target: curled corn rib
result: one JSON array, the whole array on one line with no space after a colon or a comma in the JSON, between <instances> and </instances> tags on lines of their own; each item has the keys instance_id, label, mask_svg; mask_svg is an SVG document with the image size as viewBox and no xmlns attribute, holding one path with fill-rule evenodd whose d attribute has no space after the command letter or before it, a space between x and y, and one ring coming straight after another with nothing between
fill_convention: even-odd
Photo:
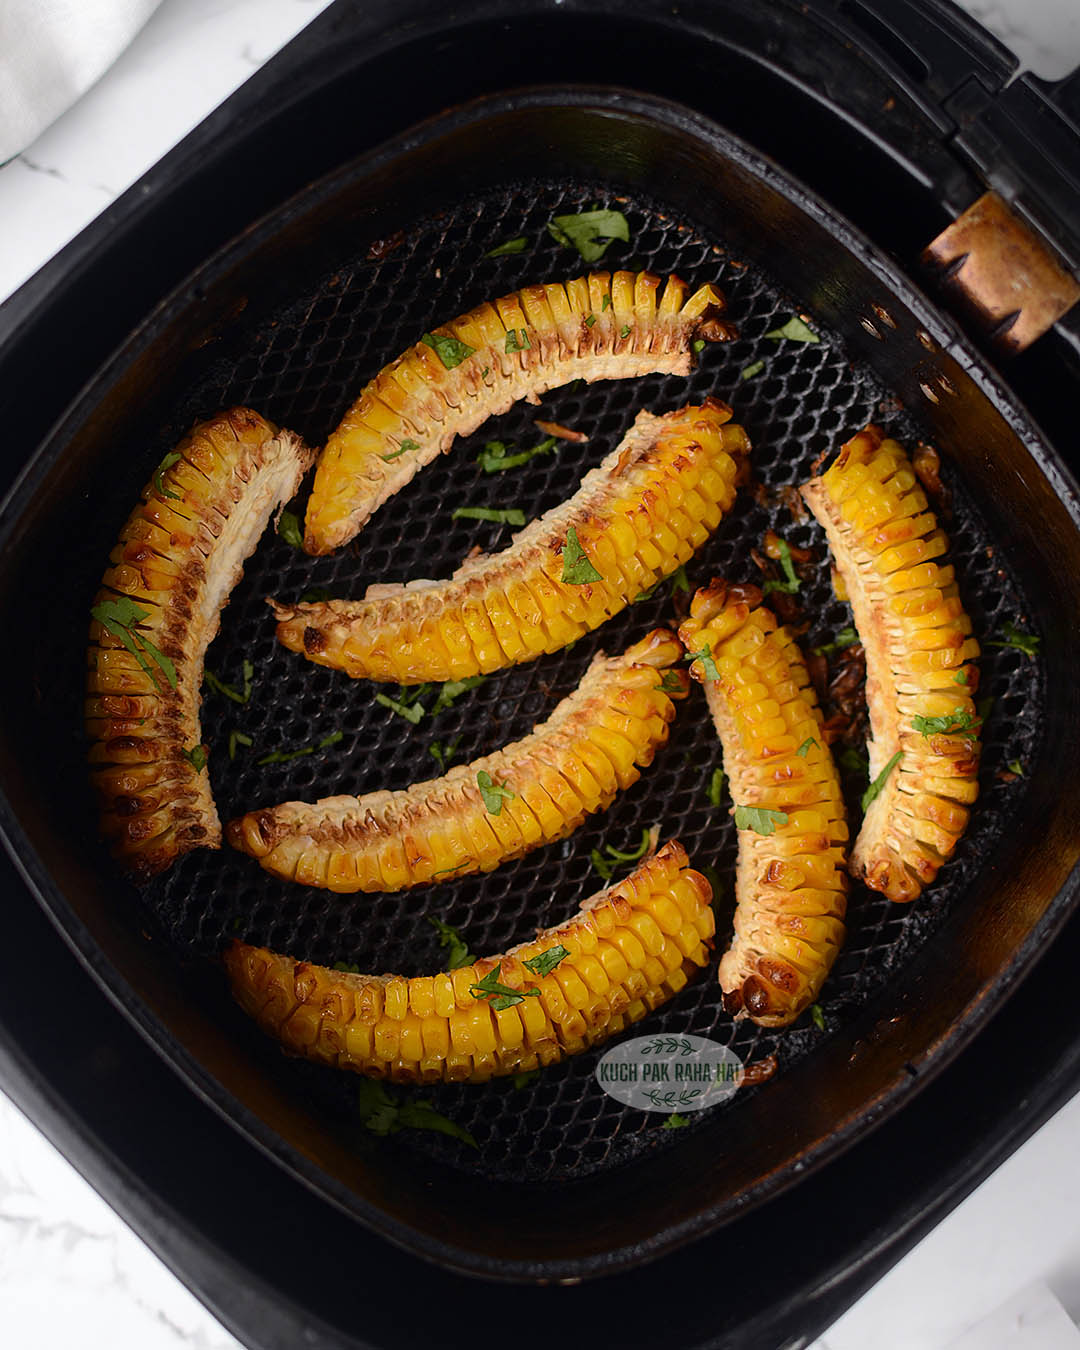
<instances>
[{"instance_id":1,"label":"curled corn rib","mask_svg":"<svg viewBox=\"0 0 1080 1350\"><path fill-rule=\"evenodd\" d=\"M398 1082L481 1081L547 1065L612 1036L676 994L708 960L714 927L709 881L688 867L685 850L672 840L619 883L587 900L573 918L504 953L450 972L412 978L350 974L307 963L236 941L223 959L235 998L264 1031L278 1039L287 1051L332 1066ZM510 1006L471 988L498 969L497 982L523 995ZM560 945L568 953L547 975L537 976L524 964Z\"/></svg>"},{"instance_id":2,"label":"curled corn rib","mask_svg":"<svg viewBox=\"0 0 1080 1350\"><path fill-rule=\"evenodd\" d=\"M866 653L868 707L872 739L868 748L872 784L894 763L867 812L851 854L851 873L895 901L911 901L932 881L962 835L978 792L979 728L972 696L977 688L979 647L958 593L953 567L943 561L948 545L902 446L870 425L843 446L832 467L800 489L809 507L823 527L852 606L855 626ZM922 733L915 725L915 718L944 719L957 730Z\"/></svg>"},{"instance_id":3,"label":"curled corn rib","mask_svg":"<svg viewBox=\"0 0 1080 1350\"><path fill-rule=\"evenodd\" d=\"M574 379L630 378L653 372L689 374L693 341L700 338L727 339L735 330L717 318L724 308L724 297L714 286L702 286L690 297L682 280L670 275L660 296L661 278L646 272L598 272L568 281L532 286L478 307L433 331L431 344L421 340L381 371L365 388L323 449L306 515L304 547L311 554L326 554L354 537L380 505L409 482L420 469L490 417L506 411L522 397L536 404L541 393Z\"/></svg>"},{"instance_id":4,"label":"curled corn rib","mask_svg":"<svg viewBox=\"0 0 1080 1350\"><path fill-rule=\"evenodd\" d=\"M221 830L204 761L199 715L205 650L218 630L220 612L274 510L294 495L313 456L291 432L279 431L251 410L237 407L195 427L158 469L122 530L93 607L100 614L136 617L118 632L93 617L89 633L86 720L92 781L98 796L102 831L130 872L139 879L149 878L195 847L219 847Z\"/></svg>"},{"instance_id":5,"label":"curled corn rib","mask_svg":"<svg viewBox=\"0 0 1080 1350\"><path fill-rule=\"evenodd\" d=\"M698 658L690 671L703 684L723 750L724 768L735 804L775 811L772 834L739 829L734 937L718 968L726 1009L764 1026L786 1026L814 1001L843 942L848 879L844 867L848 834L838 777L822 732L822 719L799 647L761 602L761 592L754 586L730 586L718 579L695 594L679 634L689 653L707 652L716 670Z\"/></svg>"},{"instance_id":6,"label":"curled corn rib","mask_svg":"<svg viewBox=\"0 0 1080 1350\"><path fill-rule=\"evenodd\" d=\"M379 791L360 796L334 796L312 804L293 802L249 813L228 825L228 841L278 877L340 892L393 891L449 877L490 871L512 858L572 833L590 813L608 808L617 792L635 782L668 735L668 724L676 714L673 699L684 699L690 682L685 672L670 669L682 656L682 646L671 632L657 630L619 656L595 659L580 684L532 734L488 756L401 791ZM477 780L482 772L513 796L500 798L497 815L489 810Z\"/></svg>"},{"instance_id":7,"label":"curled corn rib","mask_svg":"<svg viewBox=\"0 0 1080 1350\"><path fill-rule=\"evenodd\" d=\"M642 411L622 443L583 479L577 494L519 532L505 552L468 559L448 581L371 586L363 600L286 605L273 601L280 642L316 663L346 671L351 676L407 684L458 679L514 665L560 649L595 628L694 554L734 501L740 465L750 446L744 430L730 423L731 409L711 399L660 417ZM562 579L575 553L573 538L601 579L576 583Z\"/></svg>"}]
</instances>

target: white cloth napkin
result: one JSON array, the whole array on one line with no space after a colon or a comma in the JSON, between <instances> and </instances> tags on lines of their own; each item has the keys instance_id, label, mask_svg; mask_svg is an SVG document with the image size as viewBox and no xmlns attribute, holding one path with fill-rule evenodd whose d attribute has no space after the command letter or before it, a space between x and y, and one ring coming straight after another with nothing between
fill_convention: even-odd
<instances>
[{"instance_id":1,"label":"white cloth napkin","mask_svg":"<svg viewBox=\"0 0 1080 1350\"><path fill-rule=\"evenodd\" d=\"M161 0L0 0L0 164L26 147L97 80L127 46Z\"/></svg>"}]
</instances>

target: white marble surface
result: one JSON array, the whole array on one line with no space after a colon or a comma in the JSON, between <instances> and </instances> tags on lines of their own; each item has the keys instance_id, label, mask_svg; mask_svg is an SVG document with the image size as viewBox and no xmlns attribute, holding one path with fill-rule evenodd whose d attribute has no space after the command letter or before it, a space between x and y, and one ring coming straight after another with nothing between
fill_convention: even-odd
<instances>
[{"instance_id":1,"label":"white marble surface","mask_svg":"<svg viewBox=\"0 0 1080 1350\"><path fill-rule=\"evenodd\" d=\"M327 0L166 0L111 70L47 131L0 171L0 300L9 294L319 12ZM1073 1322L1080 1321L1080 1175L1074 1145L1080 1131L1079 1097L1067 1106L824 1335L814 1350L1064 1350L1080 1344ZM0 1098L0 1343L25 1350L222 1350L237 1344L10 1103ZM1054 79L1080 64L1080 0L967 0L967 8L1014 48L1027 68Z\"/></svg>"}]
</instances>

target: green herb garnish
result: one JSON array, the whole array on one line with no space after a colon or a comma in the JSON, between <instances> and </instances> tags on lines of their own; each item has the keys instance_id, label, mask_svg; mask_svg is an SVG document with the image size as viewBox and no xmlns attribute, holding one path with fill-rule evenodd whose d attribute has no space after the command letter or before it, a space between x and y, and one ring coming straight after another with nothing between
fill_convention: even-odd
<instances>
[{"instance_id":1,"label":"green herb garnish","mask_svg":"<svg viewBox=\"0 0 1080 1350\"><path fill-rule=\"evenodd\" d=\"M162 497L174 500L181 500L182 494L172 492L165 488L163 482L163 475L170 467L181 459L179 451L173 451L164 456L154 473L152 481L156 490Z\"/></svg>"},{"instance_id":2,"label":"green herb garnish","mask_svg":"<svg viewBox=\"0 0 1080 1350\"><path fill-rule=\"evenodd\" d=\"M814 737L809 737L795 750L798 757L806 758L810 748L819 744Z\"/></svg>"},{"instance_id":3,"label":"green herb garnish","mask_svg":"<svg viewBox=\"0 0 1080 1350\"><path fill-rule=\"evenodd\" d=\"M161 652L135 625L149 616L149 611L141 608L125 595L106 600L91 608L91 615L134 656L139 665L160 690L160 684L149 662L155 662L172 690L177 688L177 673L172 660Z\"/></svg>"},{"instance_id":4,"label":"green herb garnish","mask_svg":"<svg viewBox=\"0 0 1080 1350\"><path fill-rule=\"evenodd\" d=\"M601 308L601 312L603 312L610 308L612 303L610 294L603 296Z\"/></svg>"},{"instance_id":5,"label":"green herb garnish","mask_svg":"<svg viewBox=\"0 0 1080 1350\"><path fill-rule=\"evenodd\" d=\"M1011 648L1021 651L1030 658L1034 658L1041 640L1038 636L1021 632L1011 623L1005 623L1002 629L1003 638L999 640L988 640L984 645L992 647Z\"/></svg>"},{"instance_id":6,"label":"green herb garnish","mask_svg":"<svg viewBox=\"0 0 1080 1350\"><path fill-rule=\"evenodd\" d=\"M630 325L626 324L620 330L620 338L625 339L629 336L632 330Z\"/></svg>"},{"instance_id":7,"label":"green herb garnish","mask_svg":"<svg viewBox=\"0 0 1080 1350\"><path fill-rule=\"evenodd\" d=\"M840 630L832 641L817 647L813 648L814 653L820 655L830 655L837 651L845 649L858 642L859 638L854 628L849 626Z\"/></svg>"},{"instance_id":8,"label":"green herb garnish","mask_svg":"<svg viewBox=\"0 0 1080 1350\"><path fill-rule=\"evenodd\" d=\"M432 742L428 749L429 754L435 759L445 774L449 765L455 757L462 738L458 736L453 742L443 743L439 741Z\"/></svg>"},{"instance_id":9,"label":"green herb garnish","mask_svg":"<svg viewBox=\"0 0 1080 1350\"><path fill-rule=\"evenodd\" d=\"M521 236L506 240L483 255L488 258L493 258L521 253L527 247L527 236Z\"/></svg>"},{"instance_id":10,"label":"green herb garnish","mask_svg":"<svg viewBox=\"0 0 1080 1350\"><path fill-rule=\"evenodd\" d=\"M469 993L476 999L485 999L492 995L497 996L491 999L490 1004L493 1010L500 1011L523 1002L525 997L540 997L540 991L536 988L519 991L499 982L498 977L501 971L501 961L487 976L469 986Z\"/></svg>"},{"instance_id":11,"label":"green herb garnish","mask_svg":"<svg viewBox=\"0 0 1080 1350\"><path fill-rule=\"evenodd\" d=\"M314 753L314 746L308 746L296 750L290 751L277 750L261 758L256 762L258 767L276 763L285 763L297 758L308 756Z\"/></svg>"},{"instance_id":12,"label":"green herb garnish","mask_svg":"<svg viewBox=\"0 0 1080 1350\"><path fill-rule=\"evenodd\" d=\"M820 343L820 337L814 333L802 319L797 316L793 316L779 328L770 331L765 334L765 338L777 340L789 340L807 343Z\"/></svg>"},{"instance_id":13,"label":"green herb garnish","mask_svg":"<svg viewBox=\"0 0 1080 1350\"><path fill-rule=\"evenodd\" d=\"M699 339L692 340L691 347L694 354L700 354L704 349L706 344L704 339Z\"/></svg>"},{"instance_id":14,"label":"green herb garnish","mask_svg":"<svg viewBox=\"0 0 1080 1350\"><path fill-rule=\"evenodd\" d=\"M466 942L457 929L434 916L428 915L428 920L438 933L440 946L448 949L446 961L447 969L452 970L461 968L472 963L474 959L469 950Z\"/></svg>"},{"instance_id":15,"label":"green herb garnish","mask_svg":"<svg viewBox=\"0 0 1080 1350\"><path fill-rule=\"evenodd\" d=\"M786 594L793 594L799 591L800 581L794 568L790 547L784 539L778 537L777 542L780 563L786 580L780 581L771 578L764 583L764 594L768 594L773 591L780 591Z\"/></svg>"},{"instance_id":16,"label":"green herb garnish","mask_svg":"<svg viewBox=\"0 0 1080 1350\"><path fill-rule=\"evenodd\" d=\"M331 732L317 744L316 749L321 750L339 743L344 739L344 732L338 729Z\"/></svg>"},{"instance_id":17,"label":"green herb garnish","mask_svg":"<svg viewBox=\"0 0 1080 1350\"><path fill-rule=\"evenodd\" d=\"M696 660L701 662L706 678L714 681L719 680L719 672L711 653L711 644L706 643L700 652L687 652L685 659L691 662Z\"/></svg>"},{"instance_id":18,"label":"green herb garnish","mask_svg":"<svg viewBox=\"0 0 1080 1350\"><path fill-rule=\"evenodd\" d=\"M810 1017L813 1024L818 1030L825 1031L825 1023L823 1011L819 1003L815 1003L810 1006L809 1011Z\"/></svg>"},{"instance_id":19,"label":"green herb garnish","mask_svg":"<svg viewBox=\"0 0 1080 1350\"><path fill-rule=\"evenodd\" d=\"M521 526L525 525L525 514L520 508L502 509L461 507L454 510L452 514L452 519L472 519L495 523Z\"/></svg>"},{"instance_id":20,"label":"green herb garnish","mask_svg":"<svg viewBox=\"0 0 1080 1350\"><path fill-rule=\"evenodd\" d=\"M711 776L707 791L707 798L712 806L719 807L721 801L725 776L723 768L716 768Z\"/></svg>"},{"instance_id":21,"label":"green herb garnish","mask_svg":"<svg viewBox=\"0 0 1080 1350\"><path fill-rule=\"evenodd\" d=\"M522 964L532 973L539 977L544 977L557 967L571 953L563 945L558 944L550 948L546 949L535 957L523 960Z\"/></svg>"},{"instance_id":22,"label":"green herb garnish","mask_svg":"<svg viewBox=\"0 0 1080 1350\"><path fill-rule=\"evenodd\" d=\"M254 668L250 660L244 659L242 664L243 684L242 690L237 690L234 686L226 684L209 669L204 669L204 680L212 692L221 694L233 701L242 705L248 703L251 693Z\"/></svg>"},{"instance_id":23,"label":"green herb garnish","mask_svg":"<svg viewBox=\"0 0 1080 1350\"><path fill-rule=\"evenodd\" d=\"M968 671L966 667L956 672L953 677L953 682L965 686L968 684Z\"/></svg>"},{"instance_id":24,"label":"green herb garnish","mask_svg":"<svg viewBox=\"0 0 1080 1350\"><path fill-rule=\"evenodd\" d=\"M322 587L316 587L308 589L300 598L300 603L324 603L334 598L330 590Z\"/></svg>"},{"instance_id":25,"label":"green herb garnish","mask_svg":"<svg viewBox=\"0 0 1080 1350\"><path fill-rule=\"evenodd\" d=\"M359 1121L373 1134L384 1136L409 1128L441 1132L474 1148L479 1146L470 1132L435 1110L428 1100L414 1099L402 1100L398 1094L384 1083L373 1079L363 1079L357 1091Z\"/></svg>"},{"instance_id":26,"label":"green herb garnish","mask_svg":"<svg viewBox=\"0 0 1080 1350\"><path fill-rule=\"evenodd\" d=\"M333 962L332 969L342 973L361 974L359 964L341 961Z\"/></svg>"},{"instance_id":27,"label":"green herb garnish","mask_svg":"<svg viewBox=\"0 0 1080 1350\"><path fill-rule=\"evenodd\" d=\"M1014 759L1008 762L1007 767L1008 771L1019 777L1026 777L1021 763L1018 759Z\"/></svg>"},{"instance_id":28,"label":"green herb garnish","mask_svg":"<svg viewBox=\"0 0 1080 1350\"><path fill-rule=\"evenodd\" d=\"M487 771L479 771L477 775L477 783L482 796L485 808L489 814L496 815L500 814L504 800L511 800L515 798L516 794L505 787L494 782Z\"/></svg>"},{"instance_id":29,"label":"green herb garnish","mask_svg":"<svg viewBox=\"0 0 1080 1350\"><path fill-rule=\"evenodd\" d=\"M740 381L748 380L758 375L765 368L765 364L764 360L758 360L745 367L740 371L739 378Z\"/></svg>"},{"instance_id":30,"label":"green herb garnish","mask_svg":"<svg viewBox=\"0 0 1080 1350\"><path fill-rule=\"evenodd\" d=\"M277 527L277 533L286 543L297 549L302 549L303 543L303 537L299 518L296 513L284 509L280 515Z\"/></svg>"},{"instance_id":31,"label":"green herb garnish","mask_svg":"<svg viewBox=\"0 0 1080 1350\"><path fill-rule=\"evenodd\" d=\"M596 315L591 313L585 318L585 325L591 329L597 321Z\"/></svg>"},{"instance_id":32,"label":"green herb garnish","mask_svg":"<svg viewBox=\"0 0 1080 1350\"><path fill-rule=\"evenodd\" d=\"M198 745L189 749L185 748L182 752L183 756L192 766L196 772L201 772L206 766L207 758L204 746Z\"/></svg>"},{"instance_id":33,"label":"green herb garnish","mask_svg":"<svg viewBox=\"0 0 1080 1350\"><path fill-rule=\"evenodd\" d=\"M596 849L592 850L590 855L593 867L604 880L609 880L618 864L636 862L645 856L653 841L653 831L649 828L643 828L641 842L635 850L626 852L620 851L609 845L605 845L604 852L607 858Z\"/></svg>"},{"instance_id":34,"label":"green herb garnish","mask_svg":"<svg viewBox=\"0 0 1080 1350\"><path fill-rule=\"evenodd\" d=\"M666 1130L672 1130L682 1128L690 1124L689 1117L674 1112L669 1115L660 1128Z\"/></svg>"},{"instance_id":35,"label":"green herb garnish","mask_svg":"<svg viewBox=\"0 0 1080 1350\"><path fill-rule=\"evenodd\" d=\"M425 333L420 341L433 349L446 369L453 369L474 353L475 349L455 338L437 334Z\"/></svg>"},{"instance_id":36,"label":"green herb garnish","mask_svg":"<svg viewBox=\"0 0 1080 1350\"><path fill-rule=\"evenodd\" d=\"M567 538L561 553L563 564L561 580L564 584L582 585L604 580L602 576L589 559L578 538L575 527L569 526L567 533Z\"/></svg>"},{"instance_id":37,"label":"green herb garnish","mask_svg":"<svg viewBox=\"0 0 1080 1350\"><path fill-rule=\"evenodd\" d=\"M388 454L384 454L380 456L381 460L388 462L394 460L407 452L417 450L420 448L418 443L410 438L406 438L401 441L397 449Z\"/></svg>"},{"instance_id":38,"label":"green herb garnish","mask_svg":"<svg viewBox=\"0 0 1080 1350\"><path fill-rule=\"evenodd\" d=\"M475 462L488 474L500 472L521 466L536 456L549 454L556 446L558 442L556 437L551 436L538 443L535 447L510 455L506 443L499 441L489 441Z\"/></svg>"},{"instance_id":39,"label":"green herb garnish","mask_svg":"<svg viewBox=\"0 0 1080 1350\"><path fill-rule=\"evenodd\" d=\"M376 693L375 698L376 702L415 726L425 716L425 709L418 701L404 702L381 693Z\"/></svg>"},{"instance_id":40,"label":"green herb garnish","mask_svg":"<svg viewBox=\"0 0 1080 1350\"><path fill-rule=\"evenodd\" d=\"M897 751L889 760L881 772L870 784L861 797L861 809L865 812L870 804L878 797L892 771L904 756L903 751Z\"/></svg>"},{"instance_id":41,"label":"green herb garnish","mask_svg":"<svg viewBox=\"0 0 1080 1350\"><path fill-rule=\"evenodd\" d=\"M532 1082L539 1077L539 1069L519 1072L512 1075L512 1083L515 1091L519 1091L525 1088Z\"/></svg>"},{"instance_id":42,"label":"green herb garnish","mask_svg":"<svg viewBox=\"0 0 1080 1350\"><path fill-rule=\"evenodd\" d=\"M740 829L749 829L760 835L773 835L777 826L787 824L789 818L786 813L768 808L736 805L734 815L736 827Z\"/></svg>"},{"instance_id":43,"label":"green herb garnish","mask_svg":"<svg viewBox=\"0 0 1080 1350\"><path fill-rule=\"evenodd\" d=\"M956 707L951 715L931 717L915 715L912 720L912 728L927 738L932 734L946 734L968 730L981 724L978 716L967 712L960 707Z\"/></svg>"},{"instance_id":44,"label":"green herb garnish","mask_svg":"<svg viewBox=\"0 0 1080 1350\"><path fill-rule=\"evenodd\" d=\"M435 716L450 706L464 693L475 688L484 683L486 677L482 675L468 676L460 680L443 682L439 693L430 715Z\"/></svg>"},{"instance_id":45,"label":"green herb garnish","mask_svg":"<svg viewBox=\"0 0 1080 1350\"><path fill-rule=\"evenodd\" d=\"M849 773L857 774L864 777L868 775L868 759L865 753L857 750L851 746L844 746L840 751L837 757L837 762L840 768Z\"/></svg>"},{"instance_id":46,"label":"green herb garnish","mask_svg":"<svg viewBox=\"0 0 1080 1350\"><path fill-rule=\"evenodd\" d=\"M238 746L250 748L253 743L252 738L244 733L239 731L234 730L229 733L228 744L228 756L230 761L234 760Z\"/></svg>"},{"instance_id":47,"label":"green herb garnish","mask_svg":"<svg viewBox=\"0 0 1080 1350\"><path fill-rule=\"evenodd\" d=\"M548 225L549 234L562 246L576 248L583 260L591 263L600 259L614 239L629 242L629 226L626 218L621 212L612 210L593 210L579 213L554 216Z\"/></svg>"},{"instance_id":48,"label":"green herb garnish","mask_svg":"<svg viewBox=\"0 0 1080 1350\"><path fill-rule=\"evenodd\" d=\"M671 670L666 670L663 674L661 681L658 685L654 686L655 690L669 694L682 692L683 688L682 682L678 674Z\"/></svg>"},{"instance_id":49,"label":"green herb garnish","mask_svg":"<svg viewBox=\"0 0 1080 1350\"><path fill-rule=\"evenodd\" d=\"M504 350L508 354L519 352L531 348L531 343L526 328L518 330L512 329L507 331Z\"/></svg>"}]
</instances>

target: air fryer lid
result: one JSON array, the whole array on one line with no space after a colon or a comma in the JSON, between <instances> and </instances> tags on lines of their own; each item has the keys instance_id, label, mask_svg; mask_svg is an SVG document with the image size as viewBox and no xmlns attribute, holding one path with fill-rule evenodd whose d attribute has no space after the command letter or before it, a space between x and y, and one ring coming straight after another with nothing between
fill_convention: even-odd
<instances>
[{"instance_id":1,"label":"air fryer lid","mask_svg":"<svg viewBox=\"0 0 1080 1350\"><path fill-rule=\"evenodd\" d=\"M465 928L475 950L498 950L532 922L556 922L598 883L587 867L590 847L658 818L703 862L731 860L732 832L704 805L702 743L716 755L701 706L681 714L672 743L639 787L571 840L487 877L404 896L343 901L275 886L230 855L191 857L138 905L101 861L73 740L79 678L69 656L104 557L148 470L195 416L240 398L318 442L365 379L417 332L495 292L579 269L551 244L494 264L480 257L511 234L542 240L547 217L599 201L624 208L632 222L632 253L604 260L722 281L744 336L728 349L710 351L693 379L606 385L544 399L545 411L594 433L586 452L566 447L527 482L540 510L567 495L586 462L615 441L639 406L665 408L712 391L728 398L753 435L758 474L774 485L801 480L814 456L873 416L905 434L927 433L955 468L958 503L952 534L966 600L981 633L1021 616L1042 635L1046 672L1060 668L1076 603L1076 499L1050 453L949 327L857 236L765 161L684 110L619 92L557 90L486 101L419 129L298 198L202 270L118 352L39 454L3 513L7 549L0 601L11 632L44 628L26 662L7 665L5 709L38 709L4 721L0 757L9 838L51 913L116 999L212 1102L301 1176L389 1237L453 1265L515 1278L577 1276L638 1261L708 1228L780 1187L870 1124L959 1046L1062 921L1073 892L1063 890L1076 857L1076 810L1054 792L1073 754L1077 724L1061 688L1015 653L987 655L984 684L1005 712L991 723L983 799L961 855L916 909L853 897L851 942L825 992L831 1035L735 1030L733 1043L748 1060L778 1053L777 1078L682 1132L663 1132L599 1099L585 1059L546 1073L524 1096L505 1084L447 1091L439 1106L471 1127L482 1145L475 1160L432 1136L363 1148L340 1081L284 1061L244 1026L199 958L236 931L305 956L416 971L439 963L421 915L434 912ZM307 761L276 780L221 755L226 711L207 703L204 723L222 812L354 781L358 789L426 776L426 738L412 747L363 690L276 649L260 595L447 570L473 539L429 524L436 512L512 486L472 478L475 443L497 432L521 437L530 419L519 408L450 454L373 521L356 551L315 569L278 542L263 547L234 598L209 664L228 672L247 653L260 673L252 726L267 749L346 728L350 757ZM567 653L491 680L431 735L462 733L465 756L512 738L573 684L596 646L612 649L671 610L659 595ZM746 499L689 571L697 583L717 568L748 577L746 549L771 522L800 543L786 515ZM710 977L648 1025L732 1035ZM823 327L823 343L791 353L762 339L779 317L804 306ZM807 605L819 641L843 621L822 577ZM996 784L993 771L1018 754L1029 766L1024 784ZM49 545L59 538L81 543L60 565ZM738 373L764 355L769 368L758 383ZM506 165L528 166L528 178L506 179ZM150 946L132 931L148 923Z\"/></svg>"}]
</instances>

